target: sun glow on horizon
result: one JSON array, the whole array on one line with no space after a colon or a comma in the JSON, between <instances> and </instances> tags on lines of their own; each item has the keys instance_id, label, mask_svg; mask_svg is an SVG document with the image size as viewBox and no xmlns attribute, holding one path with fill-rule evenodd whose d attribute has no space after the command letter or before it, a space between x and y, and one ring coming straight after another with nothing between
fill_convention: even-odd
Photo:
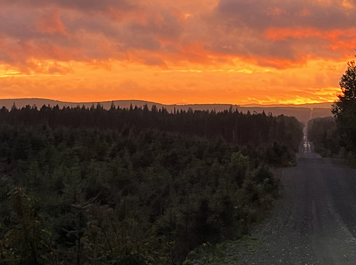
<instances>
[{"instance_id":1,"label":"sun glow on horizon","mask_svg":"<svg viewBox=\"0 0 356 265\"><path fill-rule=\"evenodd\" d=\"M320 74L320 61L310 62L308 68L285 69L281 70L261 67L241 61L239 66L235 64L233 69L231 64L219 65L215 67L191 64L184 68L177 66L172 66L165 70L160 67L150 67L134 63L125 66L122 62L112 60L105 65L75 62L66 63L54 62L37 63L37 72L31 71L23 72L19 69L11 69L1 68L0 75L0 86L7 89L0 90L0 98L17 98L21 97L42 98L52 98L58 100L75 102L108 101L112 100L129 99L145 100L165 104L211 104L215 103L228 104L258 104L262 105L281 104L300 104L334 101L339 91L339 87L329 86L338 81L339 72L331 74ZM323 62L323 69L330 68L329 73L335 70L335 62ZM10 89L16 84L18 89ZM309 85L309 89L301 88Z\"/></svg>"},{"instance_id":2,"label":"sun glow on horizon","mask_svg":"<svg viewBox=\"0 0 356 265\"><path fill-rule=\"evenodd\" d=\"M154 0L150 2L98 1L93 6L84 3L69 4L65 1L52 1L50 5L43 0L33 6L27 1L20 0L14 4L10 1L0 1L0 98L49 98L66 101L106 101L124 99L136 99L169 104L208 104L212 103L235 104L302 104L334 101L339 93L338 82L346 67L346 62L353 59L353 52L356 47L356 29L352 12L356 7L350 0L274 1L272 6L268 1L246 5L244 0L191 0L171 1Z\"/></svg>"}]
</instances>

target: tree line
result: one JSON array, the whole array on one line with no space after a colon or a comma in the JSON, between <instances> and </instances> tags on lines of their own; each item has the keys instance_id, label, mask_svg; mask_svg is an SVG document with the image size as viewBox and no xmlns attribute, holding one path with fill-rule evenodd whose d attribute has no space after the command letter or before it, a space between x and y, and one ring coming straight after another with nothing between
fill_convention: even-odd
<instances>
[{"instance_id":1,"label":"tree line","mask_svg":"<svg viewBox=\"0 0 356 265\"><path fill-rule=\"evenodd\" d=\"M314 151L320 154L321 156L326 157L334 156L339 154L341 150L339 136L336 121L334 117L326 117L324 118L319 118L313 119L308 122L308 140L312 142L314 147Z\"/></svg>"},{"instance_id":2,"label":"tree line","mask_svg":"<svg viewBox=\"0 0 356 265\"><path fill-rule=\"evenodd\" d=\"M219 137L230 143L238 145L249 145L254 148L263 145L261 144L270 145L276 142L289 148L295 151L298 149L300 134L295 131L291 131L295 128L300 128L300 124L296 118L283 116L273 117L264 113L260 114L255 113L251 115L250 112L244 114L236 109L231 108L223 112L207 111L177 110L170 114L165 108L158 109L154 104L150 111L146 104L143 108L131 107L128 109L117 107L113 104L109 110L104 109L100 104L88 108L79 106L75 108L65 107L61 109L57 106L52 107L43 105L38 111L37 106L27 106L18 110L15 105L8 111L4 106L0 111L0 121L10 124L20 124L27 126L38 124L46 124L52 128L63 126L74 128L90 128L124 130L132 130L141 131L145 129L156 129L162 131L176 132L195 135L209 139L215 139Z\"/></svg>"},{"instance_id":3,"label":"tree line","mask_svg":"<svg viewBox=\"0 0 356 265\"><path fill-rule=\"evenodd\" d=\"M309 137L311 141L313 141L317 152L318 152L322 155L340 155L348 158L352 165L356 165L356 122L355 124L356 116L356 65L354 60L347 63L347 68L341 78L339 84L342 93L338 96L338 100L335 101L331 110L334 115L333 118L316 119L309 122Z\"/></svg>"},{"instance_id":4,"label":"tree line","mask_svg":"<svg viewBox=\"0 0 356 265\"><path fill-rule=\"evenodd\" d=\"M190 250L206 242L213 243L238 237L249 232L251 226L270 209L279 192L279 182L273 175L269 167L289 165L295 163L295 154L302 136L302 126L295 118L282 116L276 117L263 114L243 114L233 110L217 113L213 111L177 111L172 113L153 107L122 109L113 106L107 111L99 105L91 108L63 108L44 106L39 109L35 106L8 110L4 108L0 110L0 261L4 264L181 264Z\"/></svg>"},{"instance_id":5,"label":"tree line","mask_svg":"<svg viewBox=\"0 0 356 265\"><path fill-rule=\"evenodd\" d=\"M338 97L338 101L334 103L332 111L336 119L340 140L340 145L345 148L352 163L356 164L356 127L355 123L356 113L356 66L355 61L350 61L345 72L342 76L339 83L342 93Z\"/></svg>"}]
</instances>

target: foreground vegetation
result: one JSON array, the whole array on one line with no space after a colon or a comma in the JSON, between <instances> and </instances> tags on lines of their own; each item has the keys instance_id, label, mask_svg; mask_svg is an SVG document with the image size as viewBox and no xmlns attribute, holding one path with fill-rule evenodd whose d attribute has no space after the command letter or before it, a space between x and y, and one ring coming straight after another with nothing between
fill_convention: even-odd
<instances>
[{"instance_id":1,"label":"foreground vegetation","mask_svg":"<svg viewBox=\"0 0 356 265\"><path fill-rule=\"evenodd\" d=\"M323 157L327 157L339 155L340 151L341 151L339 135L335 118L333 117L328 117L324 118L319 118L313 119L308 122L308 137L309 141L313 142L314 147L314 151L318 153Z\"/></svg>"},{"instance_id":2,"label":"foreground vegetation","mask_svg":"<svg viewBox=\"0 0 356 265\"><path fill-rule=\"evenodd\" d=\"M348 157L351 163L356 167L356 125L355 121L356 117L356 66L355 61L350 61L346 70L344 74L343 74L339 83L342 93L338 97L338 101L334 105L332 111L336 119L337 126L339 134L340 141L340 145L345 149Z\"/></svg>"},{"instance_id":3,"label":"foreground vegetation","mask_svg":"<svg viewBox=\"0 0 356 265\"><path fill-rule=\"evenodd\" d=\"M120 109L114 106L109 110L105 110L99 105L88 109L79 107L74 109L43 106L39 111L36 107L1 109L0 115L0 264L179 264L183 262L188 252L199 245L238 237L247 233L251 225L271 207L273 200L278 194L278 184L268 167L294 164L302 131L300 123L294 118L281 116L274 117L263 114L243 114L232 110L221 113L193 111L170 113L164 110L142 108Z\"/></svg>"},{"instance_id":4,"label":"foreground vegetation","mask_svg":"<svg viewBox=\"0 0 356 265\"><path fill-rule=\"evenodd\" d=\"M334 117L316 119L312 120L308 123L308 134L309 140L313 142L315 147L315 151L319 153L323 156L329 156L338 155L347 157L352 165L356 167L356 122L355 124L356 116L356 66L355 61L349 61L345 72L342 76L339 83L341 89L341 93L338 97L338 100L335 102L331 111L334 115Z\"/></svg>"}]
</instances>

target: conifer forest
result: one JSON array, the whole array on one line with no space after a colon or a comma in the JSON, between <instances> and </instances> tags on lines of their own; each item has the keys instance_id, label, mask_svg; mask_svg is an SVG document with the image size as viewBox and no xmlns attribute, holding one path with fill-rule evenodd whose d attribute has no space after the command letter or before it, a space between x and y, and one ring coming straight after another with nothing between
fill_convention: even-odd
<instances>
[{"instance_id":1,"label":"conifer forest","mask_svg":"<svg viewBox=\"0 0 356 265\"><path fill-rule=\"evenodd\" d=\"M296 118L253 113L244 114L232 108L223 112L208 111L178 110L171 113L164 109L133 106L125 110L114 105L109 109L105 109L99 104L90 108L79 106L75 108L52 106L29 106L19 109L15 105L9 110L3 107L0 111L0 264L19 264L24 265L47 264L59 265L134 264L182 264L189 252L203 244L212 244L246 235L257 221L264 217L279 195L280 185L274 169L295 164L299 144L303 136L302 125Z\"/></svg>"}]
</instances>

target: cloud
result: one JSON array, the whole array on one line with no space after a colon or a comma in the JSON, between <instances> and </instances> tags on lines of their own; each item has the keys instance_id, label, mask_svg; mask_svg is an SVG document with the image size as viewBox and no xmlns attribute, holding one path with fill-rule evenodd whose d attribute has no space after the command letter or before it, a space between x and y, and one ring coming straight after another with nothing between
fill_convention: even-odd
<instances>
[{"instance_id":1,"label":"cloud","mask_svg":"<svg viewBox=\"0 0 356 265\"><path fill-rule=\"evenodd\" d=\"M321 58L330 59L350 56L350 49L356 42L353 13L349 11L352 5L345 6L345 1L305 1L295 0L289 1L275 0L265 1L221 0L213 11L206 15L205 21L209 26L211 37L206 44L207 49L213 53L228 55L249 61L253 60L259 65L280 68L297 66L301 63L305 63L308 58Z\"/></svg>"},{"instance_id":2,"label":"cloud","mask_svg":"<svg viewBox=\"0 0 356 265\"><path fill-rule=\"evenodd\" d=\"M151 2L102 0L104 1L89 0L33 1L25 0L13 1L5 0L0 3L3 7L0 13L0 34L6 38L5 52L9 49L12 56L0 55L0 60L8 62L17 61L25 63L27 59L23 52L15 59L12 46L26 45L32 49L30 55L39 58L62 60L125 60L129 58L151 66L154 57L156 62L165 62L169 65L181 64L187 61L206 64L222 61L238 59L278 68L289 67L305 62L307 56L334 58L334 51L340 56L345 54L355 43L355 28L353 28L353 1L305 1L295 0L287 1L277 0L261 1L253 0L247 1L243 0L167 1L155 0ZM142 51L147 51L147 58L135 58L135 54L142 56ZM77 54L70 59L74 50ZM42 47L46 48L39 52ZM155 52L153 57L150 53Z\"/></svg>"},{"instance_id":3,"label":"cloud","mask_svg":"<svg viewBox=\"0 0 356 265\"><path fill-rule=\"evenodd\" d=\"M132 85L132 90L144 91L143 87L152 83L151 91L162 92L161 87L166 87L167 99L171 94L178 93L180 87L185 86L191 91L204 87L213 91L214 86L226 86L229 93L225 91L211 92L209 98L218 98L220 93L231 98L235 87L239 87L238 93L246 94L252 91L242 91L242 88L273 88L271 93L286 86L291 86L295 77L287 75L288 71L296 75L296 71L302 71L294 87L305 86L310 82L314 88L316 81L326 87L332 87L337 78L333 74L337 70L323 69L326 74L311 78L305 77L319 71L315 63L330 65L348 60L352 57L356 43L355 0L268 0L264 1L250 0L152 0L148 1L128 0L57 0L53 1L43 0L1 0L0 5L0 69L6 67L18 75L31 77L42 76L62 76L68 78L89 78L87 74L103 77L103 82L112 94L116 83L132 82L139 84L136 88ZM73 88L85 86L85 82L81 83L68 80L63 85ZM172 77L156 82L154 70L165 76L169 73ZM120 80L116 77L120 71L124 73L136 73L130 79L120 75ZM93 85L86 92L96 91L97 87ZM249 75L244 74L241 69L248 69ZM286 97L299 91L293 89ZM41 83L35 81L29 89ZM190 100L180 94L181 99ZM140 80L135 80L135 76L139 76ZM75 92L67 92L74 96ZM51 83L51 87L57 86Z\"/></svg>"},{"instance_id":4,"label":"cloud","mask_svg":"<svg viewBox=\"0 0 356 265\"><path fill-rule=\"evenodd\" d=\"M323 1L304 1L296 0L286 1L278 0L262 1L252 0L248 1L240 0L221 0L215 11L217 16L223 21L238 27L246 27L258 30L263 30L270 27L295 28L296 27L313 27L323 29L332 29L349 28L353 23L353 15L345 5L343 5L343 1L334 0L327 4Z\"/></svg>"},{"instance_id":5,"label":"cloud","mask_svg":"<svg viewBox=\"0 0 356 265\"><path fill-rule=\"evenodd\" d=\"M38 32L46 34L47 33L51 34L58 33L65 35L67 34L65 27L62 22L59 11L57 10L44 10L43 14L39 20L36 24L36 28Z\"/></svg>"},{"instance_id":6,"label":"cloud","mask_svg":"<svg viewBox=\"0 0 356 265\"><path fill-rule=\"evenodd\" d=\"M29 0L19 0L15 1L9 0L2 0L0 4L2 6L11 6L33 8L39 8L56 6L58 7L77 10L82 11L87 11L104 12L108 11L112 9L116 9L125 10L125 11L135 9L136 5L134 0L99 0L101 1L93 0L74 0L76 1L68 0L35 0L37 1Z\"/></svg>"}]
</instances>

